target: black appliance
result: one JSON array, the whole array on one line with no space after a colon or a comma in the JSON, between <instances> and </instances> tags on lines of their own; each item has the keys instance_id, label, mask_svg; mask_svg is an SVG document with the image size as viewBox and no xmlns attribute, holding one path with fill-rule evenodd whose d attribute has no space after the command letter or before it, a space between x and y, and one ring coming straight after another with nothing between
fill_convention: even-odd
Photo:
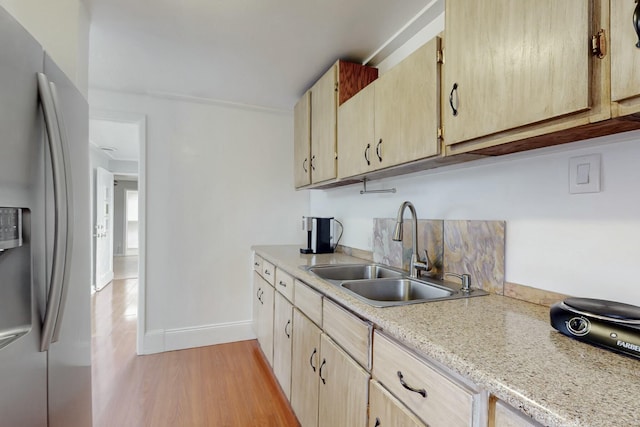
<instances>
[{"instance_id":1,"label":"black appliance","mask_svg":"<svg viewBox=\"0 0 640 427\"><path fill-rule=\"evenodd\" d=\"M550 309L550 317L551 325L560 332L574 339L637 358L640 358L640 307L617 302L586 298L568 298L563 301L552 305Z\"/></svg>"},{"instance_id":2,"label":"black appliance","mask_svg":"<svg viewBox=\"0 0 640 427\"><path fill-rule=\"evenodd\" d=\"M307 247L299 249L302 254L314 254L333 253L335 250L342 234L342 224L333 218L309 217L302 217L302 229L306 231L307 237ZM341 229L340 235L335 243L334 242L333 234L334 230L334 222L336 222L340 225Z\"/></svg>"}]
</instances>

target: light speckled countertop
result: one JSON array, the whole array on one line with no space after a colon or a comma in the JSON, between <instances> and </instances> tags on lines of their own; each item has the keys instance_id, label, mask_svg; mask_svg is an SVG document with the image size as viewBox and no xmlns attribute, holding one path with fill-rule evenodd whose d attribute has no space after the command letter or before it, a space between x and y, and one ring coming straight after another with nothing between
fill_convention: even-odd
<instances>
[{"instance_id":1,"label":"light speckled countertop","mask_svg":"<svg viewBox=\"0 0 640 427\"><path fill-rule=\"evenodd\" d=\"M398 307L378 308L370 306L352 297L337 287L299 267L305 265L361 262L363 260L342 254L303 255L295 245L281 246L257 246L252 248L262 257L363 317L373 322L376 326L418 352L439 362L543 424L551 426L640 426L640 361L623 356L573 340L560 334L549 325L549 308L495 295L457 300L425 303Z\"/></svg>"}]
</instances>

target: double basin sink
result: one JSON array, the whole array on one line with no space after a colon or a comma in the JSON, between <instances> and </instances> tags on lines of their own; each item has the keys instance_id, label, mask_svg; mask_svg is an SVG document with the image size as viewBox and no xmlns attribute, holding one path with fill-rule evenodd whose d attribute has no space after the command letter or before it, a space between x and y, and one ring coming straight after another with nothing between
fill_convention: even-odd
<instances>
[{"instance_id":1,"label":"double basin sink","mask_svg":"<svg viewBox=\"0 0 640 427\"><path fill-rule=\"evenodd\" d=\"M420 279L410 278L408 272L383 265L370 263L362 264L330 264L305 267L309 272L323 279L340 287L348 293L368 304L378 307L385 307L472 297L488 294L480 289L472 289L466 292L456 287L454 283L433 279Z\"/></svg>"}]
</instances>

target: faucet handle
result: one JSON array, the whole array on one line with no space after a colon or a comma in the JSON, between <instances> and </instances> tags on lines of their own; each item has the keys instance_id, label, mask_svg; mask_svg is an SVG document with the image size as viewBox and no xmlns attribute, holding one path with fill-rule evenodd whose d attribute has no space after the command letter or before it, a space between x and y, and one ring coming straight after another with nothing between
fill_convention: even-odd
<instances>
[{"instance_id":1,"label":"faucet handle","mask_svg":"<svg viewBox=\"0 0 640 427\"><path fill-rule=\"evenodd\" d=\"M423 256L418 255L416 260L413 263L414 268L421 271L430 272L432 269L432 265L429 259L428 254L426 249L421 251Z\"/></svg>"},{"instance_id":2,"label":"faucet handle","mask_svg":"<svg viewBox=\"0 0 640 427\"><path fill-rule=\"evenodd\" d=\"M471 291L470 285L471 277L469 274L460 274L449 272L444 272L444 277L448 276L452 276L456 277L460 279L462 283L462 289L461 287L462 292L463 292L467 293Z\"/></svg>"}]
</instances>

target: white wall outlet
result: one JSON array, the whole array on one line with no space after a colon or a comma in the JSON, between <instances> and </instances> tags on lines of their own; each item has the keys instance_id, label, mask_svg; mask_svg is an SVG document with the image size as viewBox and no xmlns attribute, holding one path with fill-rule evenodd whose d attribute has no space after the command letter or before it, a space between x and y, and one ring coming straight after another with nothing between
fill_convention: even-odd
<instances>
[{"instance_id":1,"label":"white wall outlet","mask_svg":"<svg viewBox=\"0 0 640 427\"><path fill-rule=\"evenodd\" d=\"M601 154L593 154L585 156L575 157L569 159L569 194L590 193L596 193L601 191Z\"/></svg>"}]
</instances>

